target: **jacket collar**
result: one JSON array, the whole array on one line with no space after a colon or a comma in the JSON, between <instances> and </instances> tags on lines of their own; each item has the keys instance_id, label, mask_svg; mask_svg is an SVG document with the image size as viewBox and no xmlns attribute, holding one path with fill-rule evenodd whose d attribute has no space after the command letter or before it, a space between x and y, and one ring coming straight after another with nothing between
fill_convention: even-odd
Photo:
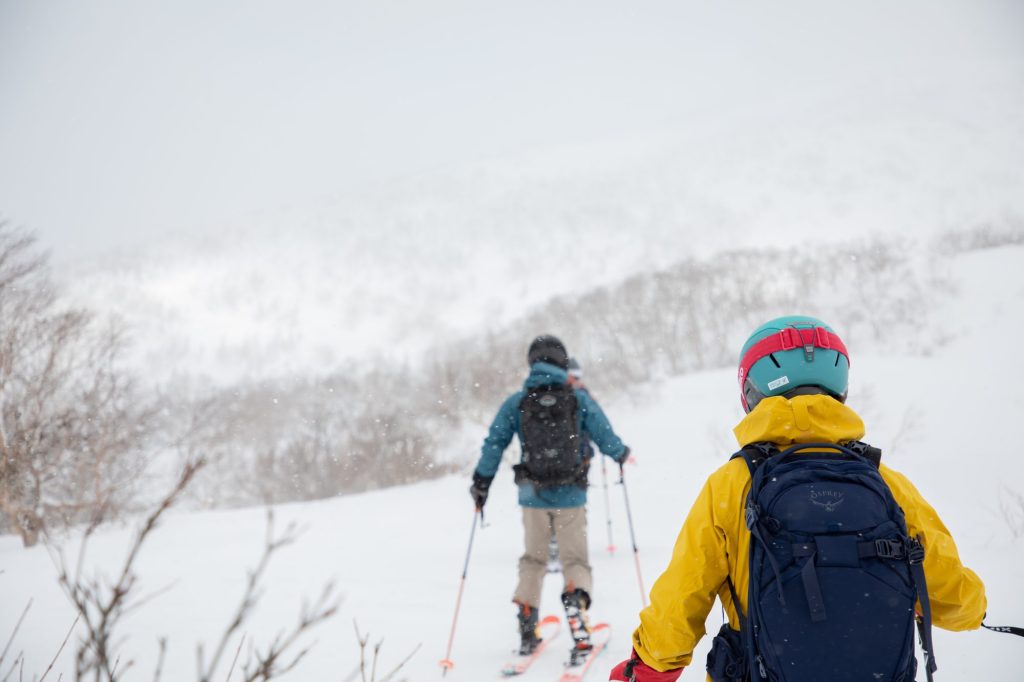
<instances>
[{"instance_id":1,"label":"jacket collar","mask_svg":"<svg viewBox=\"0 0 1024 682\"><path fill-rule=\"evenodd\" d=\"M829 395L802 395L787 399L780 396L765 398L733 429L735 436L741 447L757 442L767 441L781 446L797 443L804 443L820 441L834 443L860 439L864 436L865 428L863 421L853 410Z\"/></svg>"},{"instance_id":2,"label":"jacket collar","mask_svg":"<svg viewBox=\"0 0 1024 682\"><path fill-rule=\"evenodd\" d=\"M552 364L541 362L537 362L532 365L529 375L524 383L524 388L529 389L544 385L559 384L565 384L568 380L568 375L566 371Z\"/></svg>"}]
</instances>

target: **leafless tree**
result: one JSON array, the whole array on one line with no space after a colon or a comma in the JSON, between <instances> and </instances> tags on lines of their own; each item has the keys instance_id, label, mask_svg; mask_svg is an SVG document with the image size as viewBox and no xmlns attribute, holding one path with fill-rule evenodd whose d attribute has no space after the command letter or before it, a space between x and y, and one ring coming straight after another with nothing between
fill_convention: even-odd
<instances>
[{"instance_id":1,"label":"leafless tree","mask_svg":"<svg viewBox=\"0 0 1024 682\"><path fill-rule=\"evenodd\" d=\"M88 312L66 306L57 295L48 272L46 255L40 252L31 233L0 223L0 511L3 527L20 534L26 547L35 544L46 527L102 519L118 512L127 503L143 461L142 447L153 413L142 406L132 378L119 364L125 338L117 326L100 324Z\"/></svg>"}]
</instances>

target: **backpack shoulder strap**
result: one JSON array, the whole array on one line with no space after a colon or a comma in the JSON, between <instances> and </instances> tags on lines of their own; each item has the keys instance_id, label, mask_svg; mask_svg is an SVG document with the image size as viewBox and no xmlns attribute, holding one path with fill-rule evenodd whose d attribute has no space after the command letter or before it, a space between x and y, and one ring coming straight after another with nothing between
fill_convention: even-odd
<instances>
[{"instance_id":1,"label":"backpack shoulder strap","mask_svg":"<svg viewBox=\"0 0 1024 682\"><path fill-rule=\"evenodd\" d=\"M859 440L852 440L841 444L845 447L871 462L877 468L879 467L882 454L882 450Z\"/></svg>"},{"instance_id":2,"label":"backpack shoulder strap","mask_svg":"<svg viewBox=\"0 0 1024 682\"><path fill-rule=\"evenodd\" d=\"M780 452L775 444L768 442L757 442L749 444L737 452L731 455L730 460L738 458L742 458L745 462L752 478L760 465L769 458Z\"/></svg>"}]
</instances>

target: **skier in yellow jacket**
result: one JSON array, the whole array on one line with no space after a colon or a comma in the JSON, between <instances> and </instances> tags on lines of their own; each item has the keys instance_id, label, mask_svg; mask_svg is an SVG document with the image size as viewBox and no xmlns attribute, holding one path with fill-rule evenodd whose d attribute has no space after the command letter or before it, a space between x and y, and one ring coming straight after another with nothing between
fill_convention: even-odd
<instances>
[{"instance_id":1,"label":"skier in yellow jacket","mask_svg":"<svg viewBox=\"0 0 1024 682\"><path fill-rule=\"evenodd\" d=\"M640 624L632 636L633 655L614 668L609 679L622 682L673 682L691 662L693 651L705 633L704 625L717 595L724 605L732 631L747 629L739 613L747 614L751 536L745 517L745 504L753 482L747 462L741 457L730 460L709 477L697 498L678 536L669 566L652 587L650 605L640 612ZM766 442L782 448L799 443L845 443L860 440L866 432L861 418L845 404L849 358L839 337L819 319L797 316L774 319L758 328L742 348L740 370L741 399L748 415L733 429L740 447ZM953 632L979 628L986 609L984 587L978 576L962 564L952 537L934 509L906 477L881 463L877 469L905 517L908 537L920 539L924 549L923 565L932 623ZM742 669L714 679L748 680L749 660ZM844 642L836 641L836 655L841 656ZM829 680L847 679L830 673Z\"/></svg>"}]
</instances>

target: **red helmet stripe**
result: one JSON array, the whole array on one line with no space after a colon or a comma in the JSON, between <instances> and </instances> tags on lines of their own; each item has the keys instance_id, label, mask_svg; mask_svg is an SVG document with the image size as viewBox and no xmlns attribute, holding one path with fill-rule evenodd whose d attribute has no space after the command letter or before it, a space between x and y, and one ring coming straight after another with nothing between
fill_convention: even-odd
<instances>
[{"instance_id":1,"label":"red helmet stripe","mask_svg":"<svg viewBox=\"0 0 1024 682\"><path fill-rule=\"evenodd\" d=\"M838 335L822 327L818 327L811 329L798 329L794 327L788 327L768 336L751 346L740 362L738 376L740 388L742 392L745 379L751 367L760 359L774 352L789 350L807 345L828 350L836 350L846 358L849 365L849 357L846 347Z\"/></svg>"}]
</instances>

